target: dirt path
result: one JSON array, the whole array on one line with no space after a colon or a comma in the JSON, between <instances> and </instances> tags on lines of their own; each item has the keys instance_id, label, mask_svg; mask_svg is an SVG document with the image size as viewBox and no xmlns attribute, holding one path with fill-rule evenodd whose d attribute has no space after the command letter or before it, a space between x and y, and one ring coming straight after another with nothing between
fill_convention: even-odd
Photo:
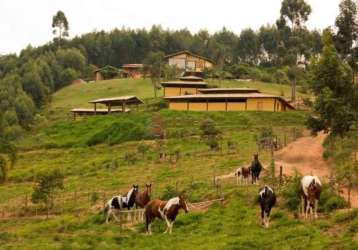
<instances>
[{"instance_id":1,"label":"dirt path","mask_svg":"<svg viewBox=\"0 0 358 250\"><path fill-rule=\"evenodd\" d=\"M322 158L323 152L323 148L322 144L326 136L325 134L320 134L315 137L309 136L303 137L291 143L286 147L280 150L275 153L275 161L277 166L283 166L283 173L288 176L294 175L295 171L299 172L303 175L315 175L326 181L329 179L331 173L331 169L327 162ZM352 207L358 207L358 190L353 190L351 195L351 199ZM348 197L346 196L347 190L342 190L344 198ZM279 168L276 169L279 171Z\"/></svg>"}]
</instances>

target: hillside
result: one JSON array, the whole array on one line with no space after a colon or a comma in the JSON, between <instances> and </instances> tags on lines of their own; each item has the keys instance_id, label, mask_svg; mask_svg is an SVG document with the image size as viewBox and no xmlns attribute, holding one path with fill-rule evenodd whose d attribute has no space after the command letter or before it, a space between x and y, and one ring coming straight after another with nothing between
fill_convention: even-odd
<instances>
[{"instance_id":1,"label":"hillside","mask_svg":"<svg viewBox=\"0 0 358 250\"><path fill-rule=\"evenodd\" d=\"M259 207L256 201L258 186L237 187L233 178L223 182L220 190L213 185L213 177L230 173L240 166L249 164L254 153L258 151L257 136L266 128L272 128L280 143L288 144L304 134L305 112L272 113L268 112L176 112L167 110L151 111L144 109L138 112L100 117L92 117L76 121L68 118L68 111L74 107L86 107L89 100L97 98L132 94L147 100L152 99L152 87L148 80L114 80L80 85L73 85L65 88L55 94L51 104L43 112L39 125L17 142L20 150L17 162L9 173L8 182L0 187L0 249L233 249L322 249L331 248L356 249L358 244L355 240L358 212L332 212L327 204L330 197L327 190L322 201L320 217L317 221L304 221L297 217L296 210L289 210L284 194L290 186L280 188L275 184L279 197L277 206L273 209L271 229L262 229L259 220ZM148 182L153 183L153 198L171 197L178 191L186 191L190 203L218 198L221 191L225 198L224 204L214 204L208 211L181 213L174 226L173 235L163 235L164 222L155 223L153 236L145 236L143 223L122 231L117 223L105 225L102 211L103 203L113 195L126 192L134 184L140 184L140 190ZM33 204L30 200L36 177L40 172L48 172L58 168L65 176L64 190L58 193L47 219L47 212L41 204ZM200 124L210 117L221 132L220 150L211 150L201 137ZM223 81L220 86L255 86L265 92L289 95L290 86L261 83L250 83ZM265 167L263 182L272 182L268 177L271 152L260 149L260 159ZM159 121L166 133L166 140L160 141L153 139L153 131ZM139 145L148 145L148 150L143 154L138 151ZM159 159L159 152L166 152L166 159ZM218 81L209 83L219 85Z\"/></svg>"}]
</instances>

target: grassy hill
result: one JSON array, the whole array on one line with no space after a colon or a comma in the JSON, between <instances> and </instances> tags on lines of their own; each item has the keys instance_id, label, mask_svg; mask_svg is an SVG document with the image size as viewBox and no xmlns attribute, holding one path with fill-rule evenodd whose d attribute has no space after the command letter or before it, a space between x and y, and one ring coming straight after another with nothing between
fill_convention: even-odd
<instances>
[{"instance_id":1,"label":"grassy hill","mask_svg":"<svg viewBox=\"0 0 358 250\"><path fill-rule=\"evenodd\" d=\"M288 211L287 201L283 197L284 189L277 190L279 194L279 204L274 209L271 229L263 229L259 223L259 208L256 202L258 186L238 187L233 179L223 182L222 191L226 199L223 205L215 204L208 211L181 214L175 224L173 235L163 235L164 225L161 221L154 225L154 236L145 236L143 224L130 229L121 230L115 222L105 226L100 209L104 202L113 195L126 192L134 183L142 187L149 182L153 183L153 198L163 198L173 195L177 191L186 190L191 203L219 197L216 188L213 184L213 176L230 173L239 166L249 164L253 153L258 151L256 138L263 128L272 128L280 141L290 141L303 132L306 113L302 112L275 113L271 112L178 112L163 110L156 112L143 110L139 112L90 118L74 121L65 116L72 107L86 107L88 101L95 98L134 94L146 100L152 99L152 87L148 80L113 80L83 85L72 85L56 93L51 104L43 113L38 125L18 143L20 150L17 162L9 174L9 181L0 187L0 249L304 249L357 249L357 244L354 240L358 216L358 212L323 213L320 219L314 222L306 222L295 217L295 211ZM65 176L64 190L57 194L48 220L43 206L31 204L30 199L37 174L58 168ZM200 136L200 123L210 117L222 132L221 150L212 151ZM228 81L222 82L221 86L248 86L257 87L263 91L278 94L282 91L289 96L289 86L260 83L244 83ZM153 130L158 119L166 132L166 141L156 141L153 136ZM160 149L168 155L179 153L179 160L159 160ZM260 158L266 167L270 162L270 152L261 149ZM150 149L143 155L138 152L138 145L145 143ZM228 149L229 142L235 142L236 149Z\"/></svg>"}]
</instances>

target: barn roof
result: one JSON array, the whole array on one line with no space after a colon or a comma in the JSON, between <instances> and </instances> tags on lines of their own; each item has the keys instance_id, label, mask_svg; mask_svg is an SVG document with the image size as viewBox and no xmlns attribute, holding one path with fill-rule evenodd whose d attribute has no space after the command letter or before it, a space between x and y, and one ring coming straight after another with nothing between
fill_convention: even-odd
<instances>
[{"instance_id":1,"label":"barn roof","mask_svg":"<svg viewBox=\"0 0 358 250\"><path fill-rule=\"evenodd\" d=\"M119 97L115 97L98 99L90 101L88 102L91 103L98 103L108 105L108 104L115 105L122 105L123 103L128 104L143 104L143 101L138 98L139 97L133 96L121 96Z\"/></svg>"},{"instance_id":2,"label":"barn roof","mask_svg":"<svg viewBox=\"0 0 358 250\"><path fill-rule=\"evenodd\" d=\"M259 98L273 98L278 99L285 103L285 104L293 109L295 109L294 107L283 98L279 96L269 94L257 93L243 93L239 94L205 94L189 95L175 96L163 97L167 100L172 101L187 101L204 100L208 100L227 99L227 100L234 99L238 99Z\"/></svg>"},{"instance_id":3,"label":"barn roof","mask_svg":"<svg viewBox=\"0 0 358 250\"><path fill-rule=\"evenodd\" d=\"M258 89L254 88L206 88L197 90L203 94L219 94L232 93L260 93L260 91Z\"/></svg>"},{"instance_id":4,"label":"barn roof","mask_svg":"<svg viewBox=\"0 0 358 250\"><path fill-rule=\"evenodd\" d=\"M169 58L182 54L187 54L192 56L195 57L208 61L214 64L213 60L210 59L199 55L193 53L187 50L182 50L184 51L181 51L167 55L164 58L168 59Z\"/></svg>"}]
</instances>

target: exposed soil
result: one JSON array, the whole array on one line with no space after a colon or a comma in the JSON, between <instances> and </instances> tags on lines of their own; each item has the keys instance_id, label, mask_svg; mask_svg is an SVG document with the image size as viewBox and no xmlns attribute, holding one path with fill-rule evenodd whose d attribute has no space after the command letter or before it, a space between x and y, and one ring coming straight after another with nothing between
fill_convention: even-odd
<instances>
[{"instance_id":1,"label":"exposed soil","mask_svg":"<svg viewBox=\"0 0 358 250\"><path fill-rule=\"evenodd\" d=\"M295 171L303 175L316 175L322 180L328 181L330 177L332 168L330 167L328 162L324 161L323 157L323 152L324 150L322 144L326 136L326 135L322 133L314 137L312 136L306 136L299 139L289 144L289 145L275 153L275 160L276 166L283 166L283 174L289 176L295 175ZM352 190L351 197L351 203L352 207L357 208L358 206L358 190ZM341 191L344 198L347 198L347 189L343 188ZM277 171L279 171L279 167L276 167Z\"/></svg>"}]
</instances>

